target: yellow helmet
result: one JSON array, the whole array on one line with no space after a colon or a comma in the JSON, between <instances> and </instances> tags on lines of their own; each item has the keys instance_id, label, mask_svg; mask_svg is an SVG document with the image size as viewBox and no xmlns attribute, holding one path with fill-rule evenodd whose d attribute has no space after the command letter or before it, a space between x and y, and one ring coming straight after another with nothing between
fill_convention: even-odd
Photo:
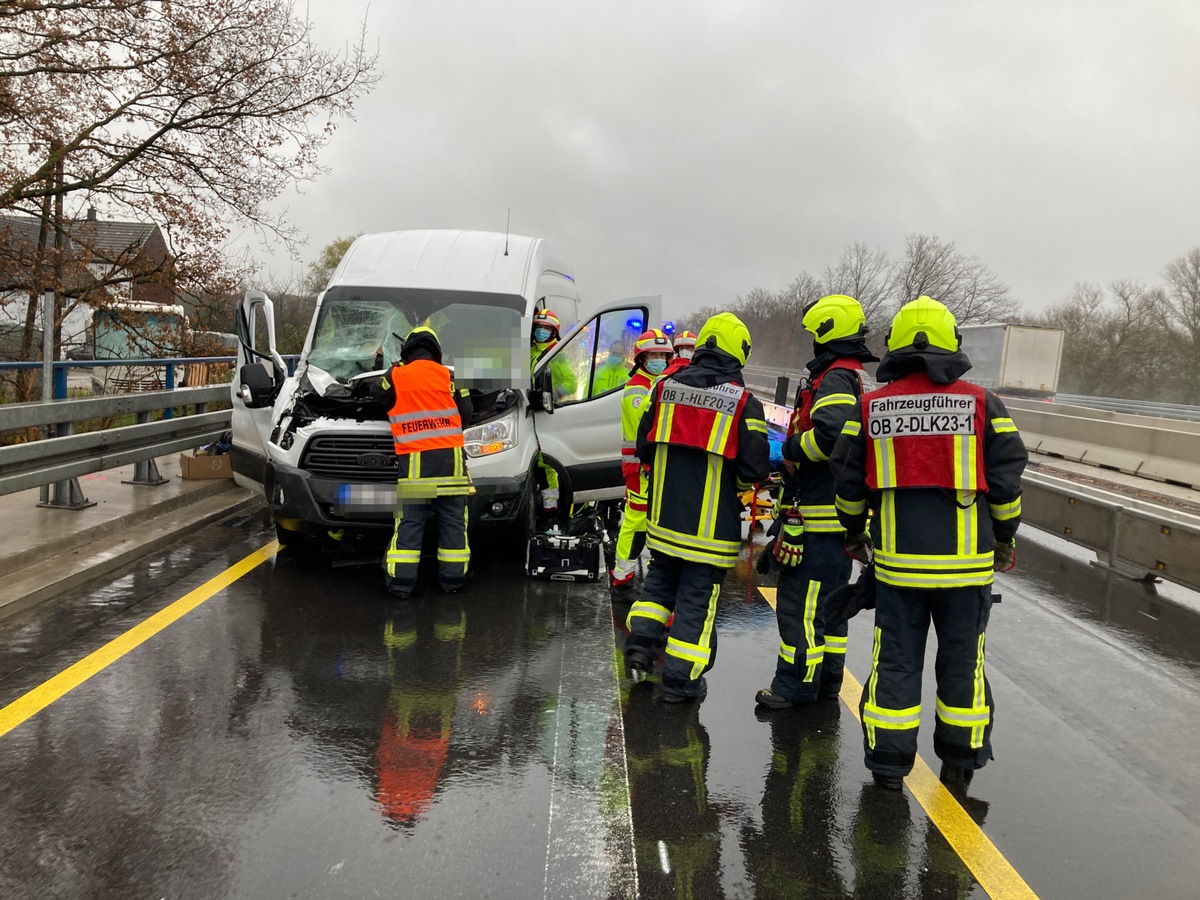
<instances>
[{"instance_id":1,"label":"yellow helmet","mask_svg":"<svg viewBox=\"0 0 1200 900\"><path fill-rule=\"evenodd\" d=\"M808 306L803 315L803 327L813 335L815 342L821 343L860 336L866 333L865 326L866 320L861 306L857 300L847 295L836 294L823 297Z\"/></svg>"},{"instance_id":2,"label":"yellow helmet","mask_svg":"<svg viewBox=\"0 0 1200 900\"><path fill-rule=\"evenodd\" d=\"M710 317L702 327L696 342L697 350L704 348L717 348L727 353L738 361L741 366L746 364L751 352L751 341L749 331L742 321L732 313L724 312Z\"/></svg>"},{"instance_id":3,"label":"yellow helmet","mask_svg":"<svg viewBox=\"0 0 1200 900\"><path fill-rule=\"evenodd\" d=\"M425 324L412 329L404 340L401 351L401 359L406 361L417 348L424 346L430 351L438 362L442 362L442 351L439 340L434 330Z\"/></svg>"},{"instance_id":4,"label":"yellow helmet","mask_svg":"<svg viewBox=\"0 0 1200 900\"><path fill-rule=\"evenodd\" d=\"M926 346L935 347L952 352L957 352L962 344L955 317L944 304L927 296L921 296L902 306L893 319L887 338L888 350L895 351L917 345L920 350ZM923 334L924 341L919 340Z\"/></svg>"}]
</instances>

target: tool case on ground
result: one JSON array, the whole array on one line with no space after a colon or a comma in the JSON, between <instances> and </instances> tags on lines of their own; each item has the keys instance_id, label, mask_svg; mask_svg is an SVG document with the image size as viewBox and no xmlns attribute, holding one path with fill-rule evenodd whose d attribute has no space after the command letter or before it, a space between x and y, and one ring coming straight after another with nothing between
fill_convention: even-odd
<instances>
[{"instance_id":1,"label":"tool case on ground","mask_svg":"<svg viewBox=\"0 0 1200 900\"><path fill-rule=\"evenodd\" d=\"M527 551L526 570L530 577L551 580L578 581L598 581L601 575L604 540L603 527L595 516L587 515L573 518L567 533L536 534L529 539Z\"/></svg>"}]
</instances>

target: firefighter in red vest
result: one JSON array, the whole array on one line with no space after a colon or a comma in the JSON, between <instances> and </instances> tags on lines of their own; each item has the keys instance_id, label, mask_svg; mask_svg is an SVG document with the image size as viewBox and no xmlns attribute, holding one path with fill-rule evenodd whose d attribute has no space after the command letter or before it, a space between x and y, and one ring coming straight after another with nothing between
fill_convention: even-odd
<instances>
[{"instance_id":1,"label":"firefighter in red vest","mask_svg":"<svg viewBox=\"0 0 1200 900\"><path fill-rule=\"evenodd\" d=\"M639 424L647 407L647 400L654 379L663 374L673 353L672 342L661 329L649 329L639 336L635 343L635 366L626 383L622 396L622 472L626 485L624 512L615 550L611 586L611 599L627 602L631 601L635 585L638 559L646 543L646 469L636 456L636 443Z\"/></svg>"},{"instance_id":2,"label":"firefighter in red vest","mask_svg":"<svg viewBox=\"0 0 1200 900\"><path fill-rule=\"evenodd\" d=\"M742 542L740 492L768 477L770 450L762 404L743 386L742 371L752 348L747 326L729 312L711 316L700 332L693 361L673 376L656 381L638 431L637 456L650 467L647 534L652 557L639 600L630 609L625 650L628 667L648 673L659 652L665 651L661 698L671 703L702 698L708 689L703 674L714 665L717 646L715 618L720 587L726 573L737 563Z\"/></svg>"},{"instance_id":3,"label":"firefighter in red vest","mask_svg":"<svg viewBox=\"0 0 1200 900\"><path fill-rule=\"evenodd\" d=\"M398 462L397 501L394 532L384 561L389 594L407 600L415 588L425 528L431 514L436 520L438 532L438 580L443 592L455 593L464 586L470 555L467 539L467 503L470 484L464 458L463 425L470 421L471 403L466 391L455 392L449 369L442 364L442 351L436 333L427 326L418 326L406 336L401 351L401 361L379 383L377 390L384 404L390 406L388 415Z\"/></svg>"},{"instance_id":4,"label":"firefighter in red vest","mask_svg":"<svg viewBox=\"0 0 1200 900\"><path fill-rule=\"evenodd\" d=\"M686 330L674 337L673 343L675 355L663 373L664 377L672 375L680 369L686 367L693 357L696 344L696 334Z\"/></svg>"},{"instance_id":5,"label":"firefighter in red vest","mask_svg":"<svg viewBox=\"0 0 1200 900\"><path fill-rule=\"evenodd\" d=\"M959 378L970 369L953 314L942 304L924 295L900 308L887 335L888 350L875 375L887 385L864 395L856 414L847 420L830 460L839 515L850 536L846 552L859 553L873 544L876 582L873 664L860 704L867 765L879 785L897 791L914 764L921 707L921 686L926 639L931 618L937 637L934 751L942 761L941 779L953 788L965 789L975 771L992 758L990 736L995 708L984 668L985 633L991 607L994 572L1012 568L1021 507L1021 476L1027 461L1026 449L1002 402L992 393ZM870 535L863 534L869 508L874 511Z\"/></svg>"},{"instance_id":6,"label":"firefighter in red vest","mask_svg":"<svg viewBox=\"0 0 1200 900\"><path fill-rule=\"evenodd\" d=\"M776 534L771 550L779 569L776 613L781 642L772 686L756 692L756 704L773 710L838 696L842 682L846 649L847 621L827 626L821 614L820 603L833 589L849 581L853 563L843 551L845 534L834 505L834 485L827 460L840 433L860 402L864 361L878 361L866 348L867 327L862 307L853 297L832 294L815 301L804 311L803 327L813 335L814 357L807 365L810 376L801 386L783 449L787 482Z\"/></svg>"}]
</instances>

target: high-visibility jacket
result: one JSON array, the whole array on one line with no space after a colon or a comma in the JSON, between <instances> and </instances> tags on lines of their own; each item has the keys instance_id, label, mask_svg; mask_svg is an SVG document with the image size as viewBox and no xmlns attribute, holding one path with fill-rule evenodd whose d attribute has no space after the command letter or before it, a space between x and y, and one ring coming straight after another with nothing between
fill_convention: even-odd
<instances>
[{"instance_id":1,"label":"high-visibility jacket","mask_svg":"<svg viewBox=\"0 0 1200 900\"><path fill-rule=\"evenodd\" d=\"M875 512L870 528L875 547L876 578L897 587L930 589L986 585L992 583L995 541L1010 542L1019 524L1021 508L1021 476L1027 460L1027 451L1001 400L989 391L959 380L946 385L934 382L922 371L898 378L883 389L866 393L846 423L829 462L837 490L835 503L842 523L852 535L863 532L869 508Z\"/></svg>"},{"instance_id":2,"label":"high-visibility jacket","mask_svg":"<svg viewBox=\"0 0 1200 900\"><path fill-rule=\"evenodd\" d=\"M428 359L415 359L404 365L394 367L382 380L381 386L393 403L388 416L399 464L400 491L415 496L443 496L469 493L469 478L465 467L462 416L447 367Z\"/></svg>"},{"instance_id":3,"label":"high-visibility jacket","mask_svg":"<svg viewBox=\"0 0 1200 900\"><path fill-rule=\"evenodd\" d=\"M593 378L593 386L590 396L596 396L625 385L630 377L630 366L622 359L610 358L596 368Z\"/></svg>"},{"instance_id":4,"label":"high-visibility jacket","mask_svg":"<svg viewBox=\"0 0 1200 900\"><path fill-rule=\"evenodd\" d=\"M560 399L576 393L578 381L568 359L561 352L549 364L552 385L555 397ZM557 341L541 344L535 344L531 346L530 357L531 372L538 362L557 345Z\"/></svg>"},{"instance_id":5,"label":"high-visibility jacket","mask_svg":"<svg viewBox=\"0 0 1200 900\"><path fill-rule=\"evenodd\" d=\"M716 351L698 350L690 365L655 385L638 431L638 458L650 466L647 542L651 550L684 560L726 568L736 565L741 543L741 503L738 492L766 479L770 466L770 450L762 404L740 384L740 368L728 357Z\"/></svg>"},{"instance_id":6,"label":"high-visibility jacket","mask_svg":"<svg viewBox=\"0 0 1200 900\"><path fill-rule=\"evenodd\" d=\"M815 533L841 534L844 530L836 512L833 480L827 461L845 423L857 407L862 393L862 363L852 356L837 359L816 373L801 387L782 451L784 458L795 462L795 470L789 481L789 499L802 513L806 530Z\"/></svg>"},{"instance_id":7,"label":"high-visibility jacket","mask_svg":"<svg viewBox=\"0 0 1200 900\"><path fill-rule=\"evenodd\" d=\"M652 383L647 372L639 366L629 378L622 394L622 472L627 488L635 493L640 493L639 473L642 467L636 455L638 429L643 415L648 405L648 399Z\"/></svg>"}]
</instances>

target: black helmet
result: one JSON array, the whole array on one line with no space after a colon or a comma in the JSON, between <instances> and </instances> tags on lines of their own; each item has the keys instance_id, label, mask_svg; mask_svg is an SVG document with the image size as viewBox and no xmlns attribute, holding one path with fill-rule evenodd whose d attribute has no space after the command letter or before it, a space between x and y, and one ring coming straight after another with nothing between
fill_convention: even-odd
<instances>
[{"instance_id":1,"label":"black helmet","mask_svg":"<svg viewBox=\"0 0 1200 900\"><path fill-rule=\"evenodd\" d=\"M436 362L442 363L442 351L438 337L432 328L423 325L417 327L410 331L403 343L401 350L401 360L407 362L416 350L422 347L426 348L433 356Z\"/></svg>"}]
</instances>

